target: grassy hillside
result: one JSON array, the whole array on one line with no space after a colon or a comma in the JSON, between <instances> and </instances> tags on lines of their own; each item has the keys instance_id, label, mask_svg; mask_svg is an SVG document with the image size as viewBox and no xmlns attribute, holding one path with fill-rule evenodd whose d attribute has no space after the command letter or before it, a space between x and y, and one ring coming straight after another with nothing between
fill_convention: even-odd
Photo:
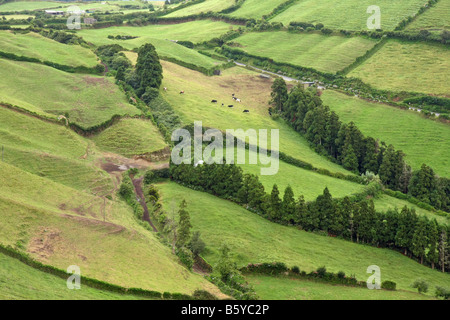
<instances>
[{"instance_id":1,"label":"grassy hillside","mask_svg":"<svg viewBox=\"0 0 450 320\"><path fill-rule=\"evenodd\" d=\"M283 62L305 67L313 68L325 72L334 73L343 69L355 61L356 58L363 55L375 45L376 41L368 39L356 37L349 38L338 36L326 36L318 34L295 34L282 31L277 32L268 32L248 33L234 40L236 42L242 45L242 49L251 54L270 58L278 62Z\"/></svg>"},{"instance_id":2,"label":"grassy hillside","mask_svg":"<svg viewBox=\"0 0 450 320\"><path fill-rule=\"evenodd\" d=\"M250 275L245 277L249 283L254 287L256 292L261 299L274 300L429 300L431 297L415 293L404 291L370 290L366 288L331 285L324 283L303 280L284 278L254 275Z\"/></svg>"},{"instance_id":3,"label":"grassy hillside","mask_svg":"<svg viewBox=\"0 0 450 320\"><path fill-rule=\"evenodd\" d=\"M33 63L21 62L0 59L0 67L3 75L0 79L1 101L14 104L34 112L55 117L68 113L70 121L85 127L93 126L104 122L116 114L122 115L126 114L133 115L140 113L138 109L128 103L125 96L114 83L112 79L97 76L67 73L53 68Z\"/></svg>"},{"instance_id":4,"label":"grassy hillside","mask_svg":"<svg viewBox=\"0 0 450 320\"><path fill-rule=\"evenodd\" d=\"M288 0L246 0L240 8L229 15L233 16L246 18L261 19L263 15L267 15L271 13L276 7Z\"/></svg>"},{"instance_id":5,"label":"grassy hillside","mask_svg":"<svg viewBox=\"0 0 450 320\"><path fill-rule=\"evenodd\" d=\"M181 40L194 42L194 43L206 41L223 34L234 27L227 23L219 21L203 20L198 20L184 23L174 24L149 25L141 27L132 27L128 26L118 27L114 27L99 29L81 29L76 33L82 37L87 41L102 44L109 40L107 35L125 35L139 37L135 39L125 40L117 40L118 43L127 48L132 49L150 41L148 39L171 40Z\"/></svg>"},{"instance_id":6,"label":"grassy hillside","mask_svg":"<svg viewBox=\"0 0 450 320\"><path fill-rule=\"evenodd\" d=\"M33 117L15 112L0 106L0 136L1 144L4 148L4 161L24 170L76 189L103 194L109 193L113 187L110 177L106 173L94 166L95 154L92 143L64 127L39 120Z\"/></svg>"},{"instance_id":7,"label":"grassy hillside","mask_svg":"<svg viewBox=\"0 0 450 320\"><path fill-rule=\"evenodd\" d=\"M19 1L15 2L11 2L0 5L0 12L20 11L24 10L28 10L49 9L67 7L71 5L69 4L61 3L57 2L43 1Z\"/></svg>"},{"instance_id":8,"label":"grassy hillside","mask_svg":"<svg viewBox=\"0 0 450 320\"><path fill-rule=\"evenodd\" d=\"M282 120L275 121L269 116L268 111L272 81L260 78L258 73L237 67L225 70L220 77L208 77L198 72L167 62L163 62L164 77L162 87L168 87L167 91L160 90L164 97L180 115L183 122L189 124L195 121L202 121L204 127L214 127L222 130L231 129L279 129L280 141L280 150L294 157L313 164L319 168L324 168L334 172L350 173L340 166L329 161L312 150L306 140L293 130ZM233 92L238 97L242 99L242 103L236 103L232 98ZM211 103L212 98L218 100L218 104ZM242 113L247 108L251 113ZM184 89L185 95L178 94ZM234 108L228 108L227 105L234 105ZM224 103L224 108L220 105Z\"/></svg>"},{"instance_id":9,"label":"grassy hillside","mask_svg":"<svg viewBox=\"0 0 450 320\"><path fill-rule=\"evenodd\" d=\"M65 269L70 265L77 265L86 276L128 287L139 287L159 291L191 293L200 287L219 295L218 289L198 275L190 272L181 266L169 248L160 243L155 234L146 230L136 221L130 208L122 202L102 199L50 181L22 171L4 163L0 163L2 191L0 195L0 212L2 223L0 227L0 242L5 245L10 245L27 252L34 258L44 263Z\"/></svg>"},{"instance_id":10,"label":"grassy hillside","mask_svg":"<svg viewBox=\"0 0 450 320\"><path fill-rule=\"evenodd\" d=\"M350 76L360 78L365 82L374 86L375 88L394 91L401 91L418 92L439 95L448 95L450 91L446 75L450 66L450 52L448 48L441 45L436 44L414 43L404 42L397 40L390 40L378 51L370 58L348 74Z\"/></svg>"},{"instance_id":11,"label":"grassy hillside","mask_svg":"<svg viewBox=\"0 0 450 320\"><path fill-rule=\"evenodd\" d=\"M399 0L395 1L385 0L379 0L375 2L370 0L349 0L345 1L335 0L300 0L285 11L274 17L271 21L277 21L282 22L286 25L292 21L314 23L312 24L323 23L325 27L340 30L340 29L353 30L367 30L367 20L372 14L366 13L368 7L372 5L376 5L380 7L381 13L381 28L384 30L394 30L397 25L404 19L417 13L420 8L427 2L423 0Z\"/></svg>"},{"instance_id":12,"label":"grassy hillside","mask_svg":"<svg viewBox=\"0 0 450 320\"><path fill-rule=\"evenodd\" d=\"M85 286L81 282L81 290L69 290L66 285L66 280L60 278L37 270L24 264L17 260L0 253L0 282L2 290L0 292L0 300L59 300L123 300L140 299L140 298L128 295L122 295L115 293L108 292L95 289Z\"/></svg>"},{"instance_id":13,"label":"grassy hillside","mask_svg":"<svg viewBox=\"0 0 450 320\"><path fill-rule=\"evenodd\" d=\"M44 37L38 34L31 32L26 34L14 33L10 31L0 31L0 51L11 53L21 56L36 58L42 61L49 61L64 65L93 67L97 64L97 56L90 50L77 45L66 45Z\"/></svg>"},{"instance_id":14,"label":"grassy hillside","mask_svg":"<svg viewBox=\"0 0 450 320\"><path fill-rule=\"evenodd\" d=\"M325 265L329 271L334 272L343 271L347 273L356 275L357 279L364 281L368 278L366 271L367 267L374 264L381 268L382 279L396 281L398 289L413 290L408 286L418 278L422 278L429 282L432 289L435 285L450 286L450 276L421 265L414 261L393 250L377 248L354 243L344 240L319 235L298 230L292 227L287 227L276 224L249 212L237 205L204 193L185 188L173 183L158 184L162 194L164 205L168 210L179 203L183 197L187 201L193 229L201 231L202 237L208 246L204 256L212 265L218 261L220 247L225 243L229 245L240 267L249 263L270 262L279 261L291 266L297 265L302 270L309 272Z\"/></svg>"},{"instance_id":15,"label":"grassy hillside","mask_svg":"<svg viewBox=\"0 0 450 320\"><path fill-rule=\"evenodd\" d=\"M421 117L418 113L414 111L404 110L378 103L374 103L363 100L356 97L351 97L335 91L326 90L321 97L325 104L338 114L341 120L346 123L353 121L364 134L394 145L396 149L403 150L406 155L407 162L415 169L420 169L421 165L425 163L433 168L437 174L447 177L450 176L448 152L450 149L450 126Z\"/></svg>"},{"instance_id":16,"label":"grassy hillside","mask_svg":"<svg viewBox=\"0 0 450 320\"><path fill-rule=\"evenodd\" d=\"M437 33L443 30L449 30L450 28L449 18L450 14L450 1L444 0L440 1L431 8L416 18L412 23L407 26L406 30L428 30Z\"/></svg>"},{"instance_id":17,"label":"grassy hillside","mask_svg":"<svg viewBox=\"0 0 450 320\"><path fill-rule=\"evenodd\" d=\"M135 155L140 155L160 150L166 147L166 143L155 125L150 120L136 119L121 119L119 122L108 128L93 138L97 147L103 150L120 154L127 157L132 157Z\"/></svg>"},{"instance_id":18,"label":"grassy hillside","mask_svg":"<svg viewBox=\"0 0 450 320\"><path fill-rule=\"evenodd\" d=\"M175 11L165 16L166 17L180 17L187 16L200 13L200 12L204 12L204 13L212 11L213 12L218 12L231 6L235 3L235 0L207 0L198 4L189 6L185 8Z\"/></svg>"}]
</instances>

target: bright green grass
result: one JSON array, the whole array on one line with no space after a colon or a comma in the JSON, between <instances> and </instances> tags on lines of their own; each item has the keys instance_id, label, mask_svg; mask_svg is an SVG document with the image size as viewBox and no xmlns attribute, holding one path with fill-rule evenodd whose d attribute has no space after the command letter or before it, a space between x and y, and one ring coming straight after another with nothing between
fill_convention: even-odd
<instances>
[{"instance_id":1,"label":"bright green grass","mask_svg":"<svg viewBox=\"0 0 450 320\"><path fill-rule=\"evenodd\" d=\"M302 270L309 272L315 270L319 267L326 266L329 271L334 272L343 271L347 274L355 274L358 280L365 281L369 276L366 272L368 266L376 265L380 266L382 279L396 281L398 289L411 291L410 284L418 278L422 278L429 282L431 291L438 285L446 287L450 287L450 276L440 272L421 265L397 252L391 250L366 246L335 238L322 236L273 223L257 215L252 213L233 203L207 194L182 187L174 183L157 184L161 192L164 205L166 209L176 208L182 199L186 199L194 231L200 231L203 239L207 245L207 249L204 254L205 259L214 265L219 259L219 248L225 243L231 248L239 267L250 263L271 262L278 261L283 262L290 266L296 265Z\"/></svg>"},{"instance_id":2,"label":"bright green grass","mask_svg":"<svg viewBox=\"0 0 450 320\"><path fill-rule=\"evenodd\" d=\"M98 300L122 300L141 299L130 295L122 295L115 293L100 290L85 286L81 283L81 290L69 290L66 284L66 280L35 269L26 265L18 260L0 253L0 300Z\"/></svg>"},{"instance_id":3,"label":"bright green grass","mask_svg":"<svg viewBox=\"0 0 450 320\"><path fill-rule=\"evenodd\" d=\"M379 89L395 91L402 91L417 92L440 95L449 95L450 91L448 79L448 75L450 68L450 52L448 48L437 44L415 43L411 43L394 40L390 40L378 51L371 57L351 72L350 71L349 76L360 78L365 82Z\"/></svg>"},{"instance_id":4,"label":"bright green grass","mask_svg":"<svg viewBox=\"0 0 450 320\"><path fill-rule=\"evenodd\" d=\"M185 8L175 11L165 16L166 17L178 17L187 16L200 13L201 12L205 13L210 11L217 12L232 6L236 2L233 0L207 0L203 2L195 5L189 6Z\"/></svg>"},{"instance_id":5,"label":"bright green grass","mask_svg":"<svg viewBox=\"0 0 450 320\"><path fill-rule=\"evenodd\" d=\"M344 1L336 0L299 0L298 3L292 6L285 11L276 16L270 21L276 21L283 22L286 26L292 21L314 23L314 24L321 23L325 25L325 27L340 30L340 29L353 30L367 30L367 20L373 13L366 13L369 6L376 5L380 7L381 13L381 28L384 30L394 30L397 25L404 19L417 13L420 8L427 2L423 0L399 0L395 1L387 0L380 0L376 1L366 0L348 0Z\"/></svg>"},{"instance_id":6,"label":"bright green grass","mask_svg":"<svg viewBox=\"0 0 450 320\"><path fill-rule=\"evenodd\" d=\"M450 222L448 218L440 216L429 211L418 207L415 205L403 200L388 196L389 195L383 195L378 198L374 199L374 202L376 210L381 212L385 212L390 209L398 209L399 211L405 206L415 209L417 214L425 216L430 219L436 219L441 225L447 224Z\"/></svg>"},{"instance_id":7,"label":"bright green grass","mask_svg":"<svg viewBox=\"0 0 450 320\"><path fill-rule=\"evenodd\" d=\"M4 16L7 20L15 19L20 20L30 18L30 17L34 17L35 16L27 15L18 14L16 15L0 15L0 19L3 19Z\"/></svg>"},{"instance_id":8,"label":"bright green grass","mask_svg":"<svg viewBox=\"0 0 450 320\"><path fill-rule=\"evenodd\" d=\"M98 148L123 155L127 157L131 157L135 155L142 155L163 149L167 146L162 136L154 124L150 120L134 119L121 119L119 122L108 128L93 138Z\"/></svg>"},{"instance_id":9,"label":"bright green grass","mask_svg":"<svg viewBox=\"0 0 450 320\"><path fill-rule=\"evenodd\" d=\"M280 150L293 157L308 162L319 168L327 169L333 172L339 172L351 174L340 166L319 155L310 148L308 142L299 134L292 129L282 120L275 121L269 117L267 108L271 90L272 81L260 78L259 74L239 67L235 67L224 71L220 77L208 77L198 72L167 62L163 62L163 80L162 87L168 87L167 91L161 90L161 93L181 117L183 123L190 124L196 121L202 121L204 127L211 127L223 130L230 129L269 129L279 129L280 143ZM236 103L232 98L232 92L242 99L242 103ZM216 99L220 102L216 104L210 103L211 99ZM248 109L251 113L243 113L243 109ZM232 104L236 106L231 109L226 106ZM182 95L178 94L182 90L186 92ZM220 105L224 103L224 108Z\"/></svg>"},{"instance_id":10,"label":"bright green grass","mask_svg":"<svg viewBox=\"0 0 450 320\"><path fill-rule=\"evenodd\" d=\"M450 28L449 20L450 14L450 1L446 0L441 0L434 6L416 18L412 23L407 26L406 30L419 30L424 29L428 30L432 32L439 32L443 30L449 30Z\"/></svg>"},{"instance_id":11,"label":"bright green grass","mask_svg":"<svg viewBox=\"0 0 450 320\"><path fill-rule=\"evenodd\" d=\"M93 148L88 140L79 136L72 131L62 126L48 123L29 116L0 107L0 138L1 144L4 148L4 161L24 170L77 189L103 194L109 194L113 187L109 176L94 166L95 156L93 156ZM80 159L86 154L86 159Z\"/></svg>"},{"instance_id":12,"label":"bright green grass","mask_svg":"<svg viewBox=\"0 0 450 320\"><path fill-rule=\"evenodd\" d=\"M431 297L415 293L403 291L371 290L366 288L356 287L351 287L334 285L318 282L280 277L274 277L259 275L248 275L245 278L254 288L260 299L267 300L427 300Z\"/></svg>"},{"instance_id":13,"label":"bright green grass","mask_svg":"<svg viewBox=\"0 0 450 320\"><path fill-rule=\"evenodd\" d=\"M55 117L68 113L70 121L75 122L85 127L93 126L108 120L114 115L135 115L140 113L138 109L128 103L125 96L114 83L113 79L89 75L71 74L47 66L31 63L6 60L0 60L0 70L2 70L2 77L0 77L0 84L1 100L41 114L50 115Z\"/></svg>"},{"instance_id":14,"label":"bright green grass","mask_svg":"<svg viewBox=\"0 0 450 320\"><path fill-rule=\"evenodd\" d=\"M15 2L11 2L0 5L0 12L20 11L29 10L52 9L57 8L61 8L70 6L72 4L66 3L55 2L45 1L19 1Z\"/></svg>"},{"instance_id":15,"label":"bright green grass","mask_svg":"<svg viewBox=\"0 0 450 320\"><path fill-rule=\"evenodd\" d=\"M64 65L93 67L98 63L96 55L90 50L77 45L65 45L47 38L35 33L20 34L15 34L9 31L0 31L0 51L11 53L21 56L36 58L42 61L49 61Z\"/></svg>"},{"instance_id":16,"label":"bright green grass","mask_svg":"<svg viewBox=\"0 0 450 320\"><path fill-rule=\"evenodd\" d=\"M345 123L353 121L364 134L393 145L396 149L401 150L405 153L407 162L416 170L424 163L432 167L441 176L450 177L450 128L448 125L421 117L418 113L414 111L405 110L378 103L374 103L363 100L356 97L351 97L335 91L330 90L326 90L321 97L325 104L338 114L341 120Z\"/></svg>"},{"instance_id":17,"label":"bright green grass","mask_svg":"<svg viewBox=\"0 0 450 320\"><path fill-rule=\"evenodd\" d=\"M124 202L107 200L84 193L25 172L4 163L0 163L0 182L2 186L0 193L0 242L4 245L11 245L27 252L34 258L44 263L64 269L71 265L79 266L83 275L127 287L138 287L149 290L190 293L201 287L218 295L218 290L201 276L190 272L181 266L168 247L159 242L155 234L144 229L136 220L131 209Z\"/></svg>"},{"instance_id":18,"label":"bright green grass","mask_svg":"<svg viewBox=\"0 0 450 320\"><path fill-rule=\"evenodd\" d=\"M363 55L377 43L374 40L356 37L326 36L319 34L295 34L282 31L277 32L268 32L248 33L234 40L243 46L241 49L251 54L270 58L278 62L283 62L305 67L313 68L323 72L334 73L343 69L355 61L356 58Z\"/></svg>"},{"instance_id":19,"label":"bright green grass","mask_svg":"<svg viewBox=\"0 0 450 320\"><path fill-rule=\"evenodd\" d=\"M178 24L160 25L149 25L141 27L124 26L122 27L113 27L101 29L82 29L76 33L81 36L87 41L95 43L102 41L102 43L107 40L108 35L125 35L136 36L139 38L127 40L117 40L118 43L127 48L132 48L137 47L149 41L149 39L172 40L181 40L194 42L194 43L206 41L223 34L234 27L227 23L219 21L201 20Z\"/></svg>"},{"instance_id":20,"label":"bright green grass","mask_svg":"<svg viewBox=\"0 0 450 320\"><path fill-rule=\"evenodd\" d=\"M249 153L253 155L253 152L246 151L246 164L239 164L238 166L242 167L244 172L257 175L264 186L267 193L270 193L274 184L277 184L279 190L282 196L286 187L290 185L294 191L295 199L302 194L308 202L314 200L322 193L326 186L334 197L339 198L349 195L362 192L364 190L364 186L345 180L341 180L316 173L312 171L299 168L281 161L279 163L279 169L277 173L273 175L261 175L259 170L263 167L268 167L270 166L259 164L257 165L249 164ZM237 152L234 153L237 157Z\"/></svg>"},{"instance_id":21,"label":"bright green grass","mask_svg":"<svg viewBox=\"0 0 450 320\"><path fill-rule=\"evenodd\" d=\"M229 14L232 16L246 18L261 19L262 15L267 15L271 13L277 6L287 1L288 0L246 0L242 6L237 10Z\"/></svg>"}]
</instances>

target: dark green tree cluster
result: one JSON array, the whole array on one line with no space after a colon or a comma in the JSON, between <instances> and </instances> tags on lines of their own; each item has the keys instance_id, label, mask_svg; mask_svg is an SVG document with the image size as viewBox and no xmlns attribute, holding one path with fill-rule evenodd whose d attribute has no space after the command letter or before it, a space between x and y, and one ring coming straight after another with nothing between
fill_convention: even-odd
<instances>
[{"instance_id":1,"label":"dark green tree cluster","mask_svg":"<svg viewBox=\"0 0 450 320\"><path fill-rule=\"evenodd\" d=\"M397 150L391 145L387 146L384 142L380 142L371 137L365 137L353 122L346 124L341 122L338 115L327 106L323 105L322 101L314 90L304 90L301 85L294 87L289 93L285 100L286 83L281 79L277 79L272 88L272 98L271 102L282 117L297 131L302 133L316 151L333 159L347 169L353 172L362 174L368 171L379 175L383 185L393 190L420 196L425 202L434 206L438 209L449 211L449 180L436 177L430 168L426 166L413 175L411 168L405 161L405 154L401 151Z\"/></svg>"},{"instance_id":2,"label":"dark green tree cluster","mask_svg":"<svg viewBox=\"0 0 450 320\"><path fill-rule=\"evenodd\" d=\"M313 202L306 202L303 196L295 197L291 187L287 186L282 197L277 184L273 186L272 191L267 194L257 175L243 174L242 169L234 165L207 164L195 166L182 164L171 168L172 179L184 185L197 190L208 192L223 198L233 200L247 209L260 215L271 221L286 225L295 225L306 231L317 232L324 232L331 236L343 238L354 242L393 249L402 251L406 255L432 267L439 265L443 271L448 270L449 251L447 239L449 230L446 226L439 225L435 219L431 220L416 214L415 210L410 210L406 206L399 212L395 210L390 210L385 213L376 212L373 200L353 201L348 197L334 200L327 187Z\"/></svg>"}]
</instances>

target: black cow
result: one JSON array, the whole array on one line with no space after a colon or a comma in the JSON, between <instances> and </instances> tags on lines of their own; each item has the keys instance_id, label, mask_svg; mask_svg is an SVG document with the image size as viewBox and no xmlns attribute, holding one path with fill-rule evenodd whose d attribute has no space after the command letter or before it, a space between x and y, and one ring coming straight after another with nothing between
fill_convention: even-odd
<instances>
[{"instance_id":1,"label":"black cow","mask_svg":"<svg viewBox=\"0 0 450 320\"><path fill-rule=\"evenodd\" d=\"M249 113L251 111L247 110L242 111L245 113Z\"/></svg>"},{"instance_id":2,"label":"black cow","mask_svg":"<svg viewBox=\"0 0 450 320\"><path fill-rule=\"evenodd\" d=\"M235 106L233 105L228 105L229 108L233 108Z\"/></svg>"},{"instance_id":3,"label":"black cow","mask_svg":"<svg viewBox=\"0 0 450 320\"><path fill-rule=\"evenodd\" d=\"M213 100L210 102L214 103L217 103L217 100Z\"/></svg>"}]
</instances>

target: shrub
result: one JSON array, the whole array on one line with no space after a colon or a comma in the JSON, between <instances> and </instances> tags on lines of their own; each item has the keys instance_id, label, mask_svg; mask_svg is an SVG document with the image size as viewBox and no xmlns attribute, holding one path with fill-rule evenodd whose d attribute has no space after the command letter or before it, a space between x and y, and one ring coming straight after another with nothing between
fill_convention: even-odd
<instances>
[{"instance_id":1,"label":"shrub","mask_svg":"<svg viewBox=\"0 0 450 320\"><path fill-rule=\"evenodd\" d=\"M317 270L317 272L318 276L322 278L325 277L327 272L326 273L326 268L324 265L323 267L319 267Z\"/></svg>"},{"instance_id":2,"label":"shrub","mask_svg":"<svg viewBox=\"0 0 450 320\"><path fill-rule=\"evenodd\" d=\"M417 279L412 285L411 284L412 288L417 288L419 293L424 293L428 292L428 287L429 287L427 282L426 281L422 279Z\"/></svg>"},{"instance_id":3,"label":"shrub","mask_svg":"<svg viewBox=\"0 0 450 320\"><path fill-rule=\"evenodd\" d=\"M183 247L176 249L176 254L179 258L183 265L185 265L189 270L193 270L192 269L194 262L193 256L191 251L184 247Z\"/></svg>"},{"instance_id":4,"label":"shrub","mask_svg":"<svg viewBox=\"0 0 450 320\"><path fill-rule=\"evenodd\" d=\"M154 175L153 171L150 170L146 172L144 178L144 184L146 184L147 185L152 183L153 181Z\"/></svg>"},{"instance_id":5,"label":"shrub","mask_svg":"<svg viewBox=\"0 0 450 320\"><path fill-rule=\"evenodd\" d=\"M195 292L194 290L193 297L197 300L218 300L216 296L215 296L209 292L204 290L196 290Z\"/></svg>"},{"instance_id":6,"label":"shrub","mask_svg":"<svg viewBox=\"0 0 450 320\"><path fill-rule=\"evenodd\" d=\"M345 272L341 271L340 270L337 274L337 277L340 279L344 279L345 277Z\"/></svg>"},{"instance_id":7,"label":"shrub","mask_svg":"<svg viewBox=\"0 0 450 320\"><path fill-rule=\"evenodd\" d=\"M291 271L295 274L300 274L300 270L298 266L293 266L295 267L292 267Z\"/></svg>"},{"instance_id":8,"label":"shrub","mask_svg":"<svg viewBox=\"0 0 450 320\"><path fill-rule=\"evenodd\" d=\"M436 288L435 295L438 298L443 298L445 300L449 300L450 298L450 289L445 288L437 286Z\"/></svg>"},{"instance_id":9,"label":"shrub","mask_svg":"<svg viewBox=\"0 0 450 320\"><path fill-rule=\"evenodd\" d=\"M394 290L392 291L396 290L396 283L392 281L383 281L381 285L381 288L388 290Z\"/></svg>"}]
</instances>

